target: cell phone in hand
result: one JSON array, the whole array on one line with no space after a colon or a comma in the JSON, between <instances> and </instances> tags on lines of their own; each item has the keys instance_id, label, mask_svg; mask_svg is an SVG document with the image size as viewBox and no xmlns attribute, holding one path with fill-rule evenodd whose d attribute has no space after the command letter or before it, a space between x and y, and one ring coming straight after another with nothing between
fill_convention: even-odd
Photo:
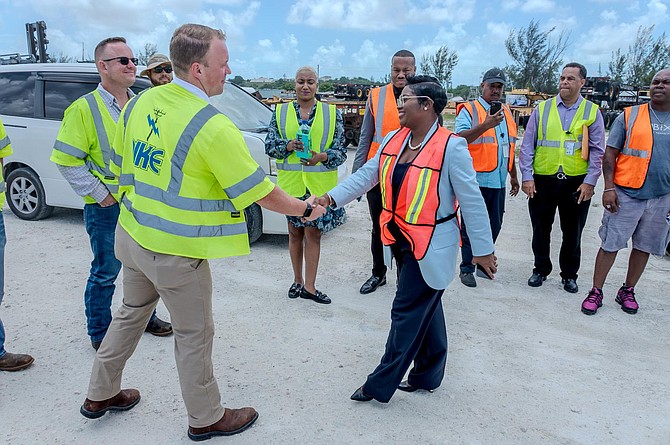
<instances>
[{"instance_id":1,"label":"cell phone in hand","mask_svg":"<svg viewBox=\"0 0 670 445\"><path fill-rule=\"evenodd\" d=\"M501 110L502 106L502 103L499 101L492 101L491 104L490 110L490 114L493 115L497 113Z\"/></svg>"}]
</instances>

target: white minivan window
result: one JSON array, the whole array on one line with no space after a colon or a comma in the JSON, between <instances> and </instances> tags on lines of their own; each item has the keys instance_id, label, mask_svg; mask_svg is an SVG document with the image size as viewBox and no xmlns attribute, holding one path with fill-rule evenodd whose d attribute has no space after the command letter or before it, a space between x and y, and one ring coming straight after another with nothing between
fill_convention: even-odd
<instances>
[{"instance_id":1,"label":"white minivan window","mask_svg":"<svg viewBox=\"0 0 670 445\"><path fill-rule=\"evenodd\" d=\"M34 73L28 72L17 72L15 73L4 73L0 74L0 109L3 115L22 117L34 117L35 93L35 77Z\"/></svg>"}]
</instances>

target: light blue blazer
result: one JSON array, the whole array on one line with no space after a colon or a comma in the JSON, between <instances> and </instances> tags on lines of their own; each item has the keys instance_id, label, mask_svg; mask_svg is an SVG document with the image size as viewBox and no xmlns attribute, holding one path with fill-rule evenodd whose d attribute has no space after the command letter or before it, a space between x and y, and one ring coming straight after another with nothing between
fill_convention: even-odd
<instances>
[{"instance_id":1,"label":"light blue blazer","mask_svg":"<svg viewBox=\"0 0 670 445\"><path fill-rule=\"evenodd\" d=\"M468 222L466 229L470 239L474 256L483 256L494 252L494 247L487 210L479 188L466 140L453 134L447 145L439 186L439 196L440 202L437 218L445 217L453 213L456 198L464 217ZM418 261L423 278L429 286L435 289L445 289L453 279L456 270L460 236L456 218L437 225L425 256L422 260ZM358 170L339 184L328 193L338 207L344 206L369 190L379 183L379 158L384 146L398 131L394 131L387 135L376 155L367 162ZM392 265L390 248L385 245L385 262L389 269ZM438 128L437 120L426 136L430 138ZM407 145L403 144L401 155Z\"/></svg>"}]
</instances>

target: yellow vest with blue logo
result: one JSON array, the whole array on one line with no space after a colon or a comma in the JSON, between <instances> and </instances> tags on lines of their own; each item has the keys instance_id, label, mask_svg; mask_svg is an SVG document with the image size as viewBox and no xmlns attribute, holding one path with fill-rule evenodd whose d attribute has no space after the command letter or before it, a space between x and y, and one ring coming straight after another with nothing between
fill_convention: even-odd
<instances>
[{"instance_id":1,"label":"yellow vest with blue logo","mask_svg":"<svg viewBox=\"0 0 670 445\"><path fill-rule=\"evenodd\" d=\"M566 176L579 176L587 173L589 163L581 157L581 150L583 126L590 126L596 119L598 111L598 106L583 98L567 131L563 129L557 106L557 100L555 96L554 98L541 102L538 107L538 119L537 139L533 167L534 173L541 175L552 175L557 173L560 166Z\"/></svg>"},{"instance_id":2,"label":"yellow vest with blue logo","mask_svg":"<svg viewBox=\"0 0 670 445\"><path fill-rule=\"evenodd\" d=\"M3 158L12 154L12 149L10 141L2 121L0 121L0 158ZM3 170L4 169L0 168L0 210L1 212L5 202L5 191L6 187L3 176Z\"/></svg>"},{"instance_id":3,"label":"yellow vest with blue logo","mask_svg":"<svg viewBox=\"0 0 670 445\"><path fill-rule=\"evenodd\" d=\"M113 145L111 168L119 177L121 204L119 223L137 243L146 249L160 253L200 259L227 257L249 253L247 229L243 210L272 191L274 186L251 156L241 133L230 120L210 104L177 84L173 83L151 89L129 101L122 113Z\"/></svg>"},{"instance_id":4,"label":"yellow vest with blue logo","mask_svg":"<svg viewBox=\"0 0 670 445\"><path fill-rule=\"evenodd\" d=\"M289 156L283 160L277 162L278 177L276 183L288 194L295 197L303 197L308 189L312 195L321 196L337 185L337 168L327 168L322 163L312 166L301 165L300 158L292 151ZM325 151L332 146L336 125L336 105L325 104L317 101L316 113L310 129L309 137L312 150L318 153ZM280 135L285 140L295 139L299 129L299 124L293 101L285 104L276 104L275 115Z\"/></svg>"},{"instance_id":5,"label":"yellow vest with blue logo","mask_svg":"<svg viewBox=\"0 0 670 445\"><path fill-rule=\"evenodd\" d=\"M109 169L109 162L111 154L111 141L113 140L116 128L116 124L97 90L83 96L75 101L66 109L50 160L59 165L74 167L86 165L94 176L104 183L113 196L118 200L118 180ZM95 203L94 199L86 195L83 200L88 204Z\"/></svg>"}]
</instances>

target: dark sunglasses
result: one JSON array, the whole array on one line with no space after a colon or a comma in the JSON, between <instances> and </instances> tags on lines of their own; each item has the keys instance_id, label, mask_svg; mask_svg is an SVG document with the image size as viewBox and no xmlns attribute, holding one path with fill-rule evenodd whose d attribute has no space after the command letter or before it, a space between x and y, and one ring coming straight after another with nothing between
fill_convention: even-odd
<instances>
[{"instance_id":1,"label":"dark sunglasses","mask_svg":"<svg viewBox=\"0 0 670 445\"><path fill-rule=\"evenodd\" d=\"M137 65L139 61L138 60L137 58L131 58L123 56L119 56L121 57L116 57L108 59L103 59L104 62L108 62L114 60L118 60L120 64L124 65L124 66L129 64L129 62L131 62L135 65Z\"/></svg>"},{"instance_id":2,"label":"dark sunglasses","mask_svg":"<svg viewBox=\"0 0 670 445\"><path fill-rule=\"evenodd\" d=\"M157 74L160 74L164 72L167 73L172 73L173 69L173 68L169 66L163 67L160 66L153 69L153 72Z\"/></svg>"}]
</instances>

